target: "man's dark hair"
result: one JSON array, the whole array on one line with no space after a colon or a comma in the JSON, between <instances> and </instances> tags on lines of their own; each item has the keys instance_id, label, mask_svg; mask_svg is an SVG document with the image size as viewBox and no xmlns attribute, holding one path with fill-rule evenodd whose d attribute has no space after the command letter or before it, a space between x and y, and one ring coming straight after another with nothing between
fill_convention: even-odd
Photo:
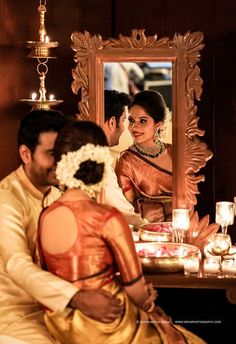
<instances>
[{"instance_id":1,"label":"man's dark hair","mask_svg":"<svg viewBox=\"0 0 236 344\"><path fill-rule=\"evenodd\" d=\"M130 103L130 98L128 94L121 92L120 92L113 90L105 90L104 93L104 103L105 114L104 118L105 122L114 116L116 118L117 126L119 125L119 121L121 116L125 109L125 106L128 106Z\"/></svg>"},{"instance_id":2,"label":"man's dark hair","mask_svg":"<svg viewBox=\"0 0 236 344\"><path fill-rule=\"evenodd\" d=\"M25 117L21 121L17 136L17 142L18 148L23 144L27 146L30 150L33 155L37 146L39 142L39 137L41 133L50 132L58 132L67 124L68 120L60 111L54 110L47 110L41 109L39 110L32 110L31 112L27 113Z\"/></svg>"}]
</instances>

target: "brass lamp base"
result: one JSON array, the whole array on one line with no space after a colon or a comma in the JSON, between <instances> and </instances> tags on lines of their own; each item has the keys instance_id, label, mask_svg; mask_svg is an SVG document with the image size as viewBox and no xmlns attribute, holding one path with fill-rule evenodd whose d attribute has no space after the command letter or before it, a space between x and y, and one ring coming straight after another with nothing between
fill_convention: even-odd
<instances>
[{"instance_id":1,"label":"brass lamp base","mask_svg":"<svg viewBox=\"0 0 236 344\"><path fill-rule=\"evenodd\" d=\"M48 42L32 41L29 41L25 42L26 47L32 49L27 57L30 58L57 58L56 56L52 54L51 49L54 48L58 47L59 43L55 41L56 42Z\"/></svg>"},{"instance_id":2,"label":"brass lamp base","mask_svg":"<svg viewBox=\"0 0 236 344\"><path fill-rule=\"evenodd\" d=\"M41 101L42 100L23 99L20 99L21 102L24 102L32 106L32 110L39 109L43 109L47 110L54 106L55 106L63 102L63 100L55 100L57 99Z\"/></svg>"}]
</instances>

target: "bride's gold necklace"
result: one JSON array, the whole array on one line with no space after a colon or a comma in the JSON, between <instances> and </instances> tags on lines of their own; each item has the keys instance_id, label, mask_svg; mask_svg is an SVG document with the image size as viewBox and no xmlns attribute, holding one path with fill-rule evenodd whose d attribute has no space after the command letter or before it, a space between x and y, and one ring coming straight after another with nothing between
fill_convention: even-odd
<instances>
[{"instance_id":1,"label":"bride's gold necklace","mask_svg":"<svg viewBox=\"0 0 236 344\"><path fill-rule=\"evenodd\" d=\"M159 140L155 142L155 146L150 146L152 147L142 145L135 142L134 141L134 145L137 151L141 154L145 156L152 157L150 158L155 158L162 154L163 153L165 149L165 144L161 141Z\"/></svg>"}]
</instances>

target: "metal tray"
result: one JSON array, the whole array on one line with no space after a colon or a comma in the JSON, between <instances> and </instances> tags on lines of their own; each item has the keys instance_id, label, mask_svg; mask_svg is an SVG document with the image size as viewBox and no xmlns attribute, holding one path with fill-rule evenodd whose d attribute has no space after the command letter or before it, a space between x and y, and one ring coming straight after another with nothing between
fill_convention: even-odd
<instances>
[{"instance_id":1,"label":"metal tray","mask_svg":"<svg viewBox=\"0 0 236 344\"><path fill-rule=\"evenodd\" d=\"M177 243L165 243L143 242L135 242L136 251L141 261L142 266L144 272L151 273L167 273L178 272L183 271L184 267L184 260L191 256L197 256L201 259L201 253L199 248L195 246L187 244ZM166 256L169 254L171 256Z\"/></svg>"}]
</instances>

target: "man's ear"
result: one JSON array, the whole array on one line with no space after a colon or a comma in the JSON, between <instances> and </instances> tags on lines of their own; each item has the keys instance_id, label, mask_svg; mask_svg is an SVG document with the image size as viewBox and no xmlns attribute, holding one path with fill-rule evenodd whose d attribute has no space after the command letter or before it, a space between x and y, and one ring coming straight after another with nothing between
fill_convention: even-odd
<instances>
[{"instance_id":1,"label":"man's ear","mask_svg":"<svg viewBox=\"0 0 236 344\"><path fill-rule=\"evenodd\" d=\"M24 164L29 164L27 163L31 162L32 158L31 152L29 148L25 145L24 144L19 147L19 152L21 159Z\"/></svg>"},{"instance_id":2,"label":"man's ear","mask_svg":"<svg viewBox=\"0 0 236 344\"><path fill-rule=\"evenodd\" d=\"M112 116L108 121L108 126L111 131L115 131L114 130L116 127L116 120L115 116Z\"/></svg>"}]
</instances>

